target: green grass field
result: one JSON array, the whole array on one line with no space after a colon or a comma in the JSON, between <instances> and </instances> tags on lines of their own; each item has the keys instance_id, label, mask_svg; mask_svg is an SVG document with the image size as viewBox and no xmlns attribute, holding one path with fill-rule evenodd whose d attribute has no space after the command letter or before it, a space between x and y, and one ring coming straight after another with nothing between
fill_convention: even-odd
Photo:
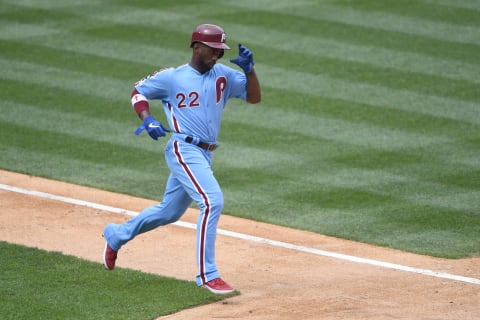
<instances>
[{"instance_id":1,"label":"green grass field","mask_svg":"<svg viewBox=\"0 0 480 320\"><path fill-rule=\"evenodd\" d=\"M480 256L480 2L473 0L393 0L389 1L317 0L176 1L74 0L0 0L0 168L160 200L168 172L162 156L166 139L156 142L144 135L137 137L132 134L139 122L131 108L129 98L134 82L162 67L181 65L190 59L189 38L195 25L210 22L223 26L232 49L240 41L254 52L256 69L263 88L263 102L258 106L232 100L225 111L220 138L221 148L215 152L213 168L225 194L225 213L338 237L439 257L454 258ZM160 104L156 101L151 108L157 118L165 123ZM223 63L229 65L237 50L226 52Z\"/></svg>"}]
</instances>

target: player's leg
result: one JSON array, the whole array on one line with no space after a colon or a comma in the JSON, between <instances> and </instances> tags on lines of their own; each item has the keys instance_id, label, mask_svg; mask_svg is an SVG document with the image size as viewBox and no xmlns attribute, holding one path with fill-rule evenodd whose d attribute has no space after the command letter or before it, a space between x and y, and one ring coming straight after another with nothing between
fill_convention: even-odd
<instances>
[{"instance_id":1,"label":"player's leg","mask_svg":"<svg viewBox=\"0 0 480 320\"><path fill-rule=\"evenodd\" d=\"M111 249L117 251L126 243L138 235L156 228L160 226L172 223L176 221L181 217L192 202L191 198L185 191L183 187L173 175L170 176L167 182L166 188L162 202L145 209L136 216L122 224L110 224L105 227L104 232L104 236Z\"/></svg>"},{"instance_id":2,"label":"player's leg","mask_svg":"<svg viewBox=\"0 0 480 320\"><path fill-rule=\"evenodd\" d=\"M219 185L213 174L210 164L210 156L206 153L194 146L183 142L175 141L170 151L176 156L167 162L172 172L184 186L191 198L196 202L200 209L200 212L197 223L197 243L196 248L197 256L198 274L196 278L197 285L203 285L212 280L220 278L215 259L215 245L217 229L217 225L222 211L224 203L223 195Z\"/></svg>"},{"instance_id":3,"label":"player's leg","mask_svg":"<svg viewBox=\"0 0 480 320\"><path fill-rule=\"evenodd\" d=\"M224 202L223 195L218 184L211 171L204 171L199 173L195 176L197 180L200 196L195 199L200 209L200 212L197 220L196 249L198 269L198 274L196 279L197 285L202 285L209 281L220 277L215 260L215 246L218 222L222 211Z\"/></svg>"}]
</instances>

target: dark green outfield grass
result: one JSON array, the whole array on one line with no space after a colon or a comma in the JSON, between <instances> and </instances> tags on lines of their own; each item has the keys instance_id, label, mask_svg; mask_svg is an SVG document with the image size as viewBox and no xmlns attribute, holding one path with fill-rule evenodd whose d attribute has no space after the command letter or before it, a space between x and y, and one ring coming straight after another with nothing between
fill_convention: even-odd
<instances>
[{"instance_id":1,"label":"dark green outfield grass","mask_svg":"<svg viewBox=\"0 0 480 320\"><path fill-rule=\"evenodd\" d=\"M254 52L256 69L263 88L263 103L253 106L233 100L224 113L219 150L215 152L213 168L226 196L225 213L338 237L440 257L459 258L480 255L480 27L480 2L465 0L354 1L350 0L297 1L277 0L216 1L96 0L62 1L0 0L0 168L160 200L168 173L162 154L166 139L155 142L145 135L137 137L132 134L139 122L130 105L129 95L135 81L163 67L180 65L190 60L189 37L195 25L207 22L223 25L232 49L240 41ZM0 319L66 319L73 311L81 319L108 319L115 308L115 319L148 319L216 299L189 283L123 270L97 276L99 266L56 254L4 244L1 249ZM152 103L154 116L166 123L159 102ZM169 284L173 293L158 299L159 288ZM18 262L28 258L43 264L42 269ZM234 50L225 53L224 64L238 53ZM114 283L119 290L109 291L107 284Z\"/></svg>"}]
</instances>

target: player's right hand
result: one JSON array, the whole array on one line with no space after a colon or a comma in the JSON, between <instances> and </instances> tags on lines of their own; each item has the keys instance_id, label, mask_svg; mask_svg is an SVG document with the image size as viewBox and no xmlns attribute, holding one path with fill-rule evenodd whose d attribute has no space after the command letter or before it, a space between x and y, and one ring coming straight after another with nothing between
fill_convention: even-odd
<instances>
[{"instance_id":1,"label":"player's right hand","mask_svg":"<svg viewBox=\"0 0 480 320\"><path fill-rule=\"evenodd\" d=\"M156 140L160 137L164 136L167 134L164 132L170 132L170 130L166 128L151 115L148 116L143 119L144 123L135 131L136 136L137 135L139 134L145 129L152 139Z\"/></svg>"}]
</instances>

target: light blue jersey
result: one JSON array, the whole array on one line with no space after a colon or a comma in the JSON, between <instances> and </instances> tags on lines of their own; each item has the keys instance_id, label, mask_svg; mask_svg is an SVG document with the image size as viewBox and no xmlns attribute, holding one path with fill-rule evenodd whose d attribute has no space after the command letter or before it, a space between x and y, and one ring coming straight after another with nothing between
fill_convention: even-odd
<instances>
[{"instance_id":1,"label":"light blue jersey","mask_svg":"<svg viewBox=\"0 0 480 320\"><path fill-rule=\"evenodd\" d=\"M187 64L174 68L165 69L153 74L136 84L136 90L150 100L155 99L161 100L171 129L175 132L198 138L202 141L212 144L216 143L218 138L223 109L225 108L228 99L235 98L246 99L246 78L244 74L222 64L217 63L209 72L202 74Z\"/></svg>"}]
</instances>

